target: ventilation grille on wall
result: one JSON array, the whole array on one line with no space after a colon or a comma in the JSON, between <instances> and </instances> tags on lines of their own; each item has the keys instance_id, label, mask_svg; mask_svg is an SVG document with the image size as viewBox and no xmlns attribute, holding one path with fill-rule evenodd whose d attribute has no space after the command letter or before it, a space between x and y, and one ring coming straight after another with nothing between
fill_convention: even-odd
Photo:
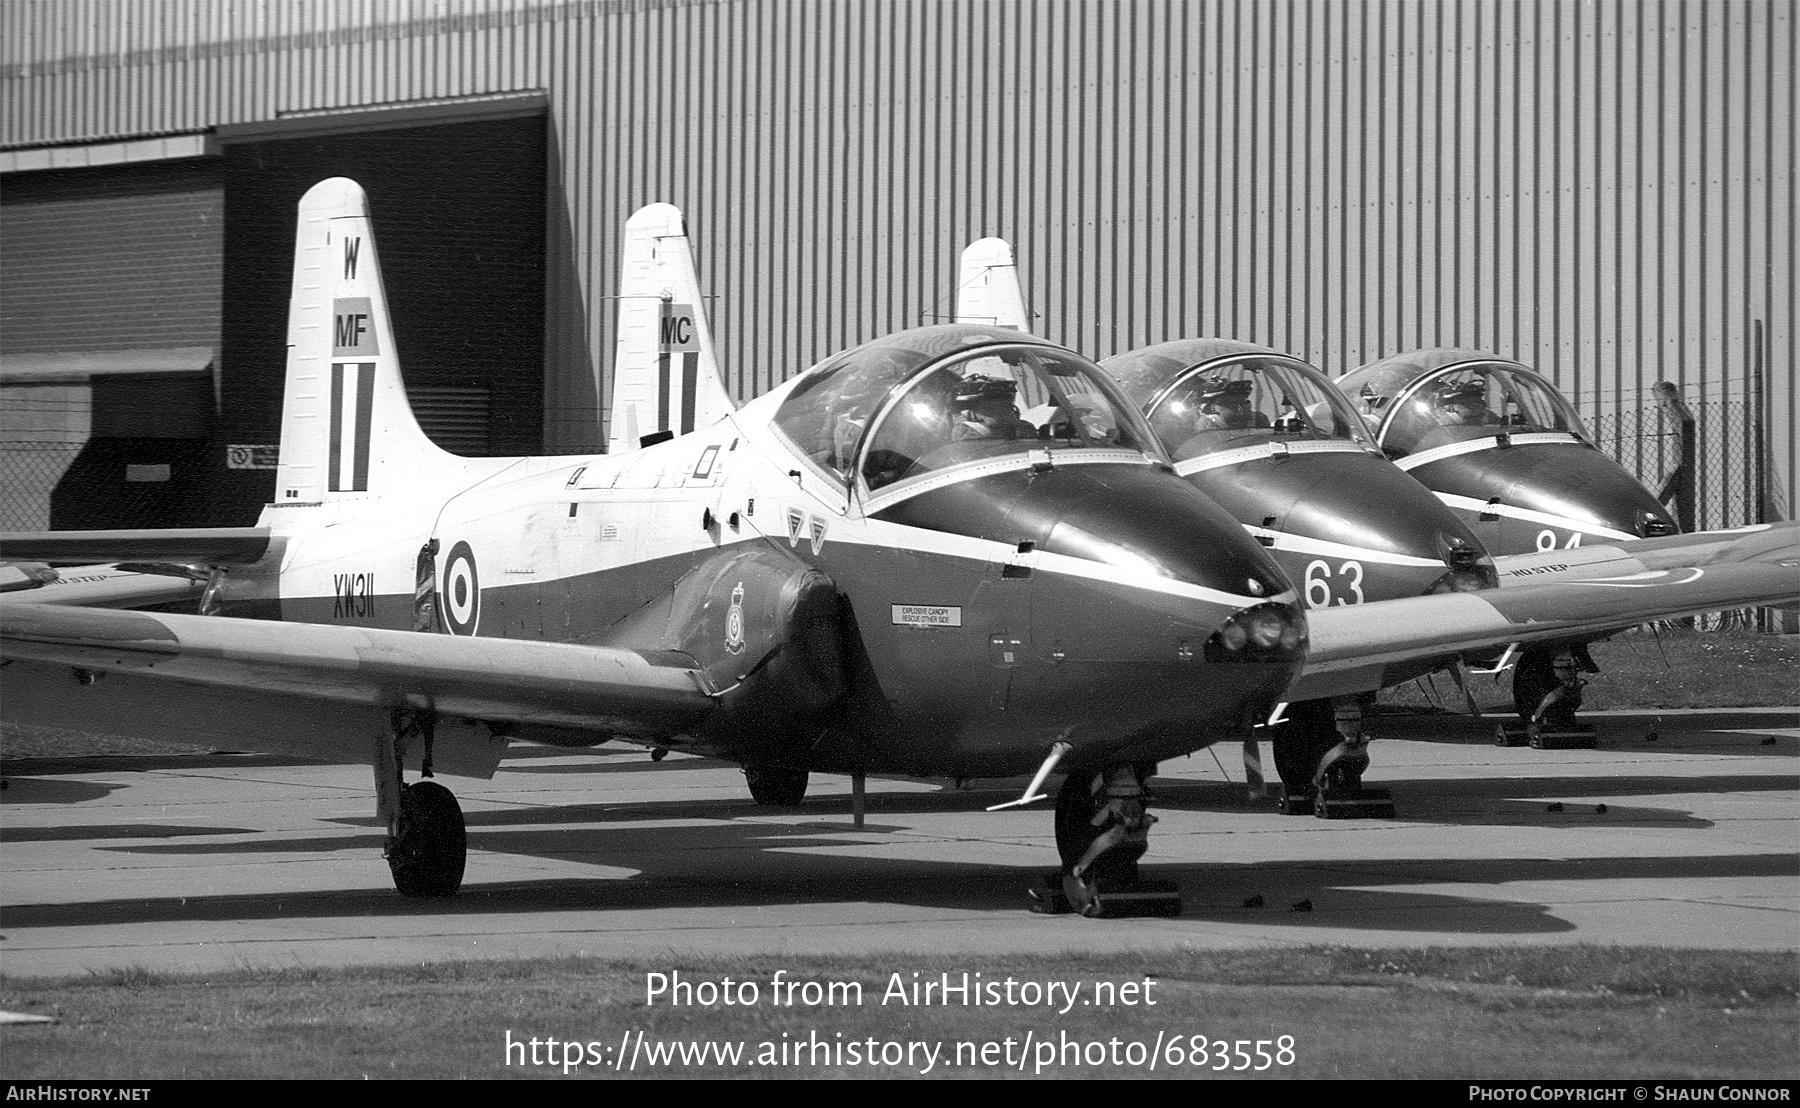
<instances>
[{"instance_id":1,"label":"ventilation grille on wall","mask_svg":"<svg viewBox=\"0 0 1800 1108\"><path fill-rule=\"evenodd\" d=\"M407 391L416 418L422 430L440 447L453 453L478 456L486 453L489 447L490 407L490 389L485 386L410 386Z\"/></svg>"}]
</instances>

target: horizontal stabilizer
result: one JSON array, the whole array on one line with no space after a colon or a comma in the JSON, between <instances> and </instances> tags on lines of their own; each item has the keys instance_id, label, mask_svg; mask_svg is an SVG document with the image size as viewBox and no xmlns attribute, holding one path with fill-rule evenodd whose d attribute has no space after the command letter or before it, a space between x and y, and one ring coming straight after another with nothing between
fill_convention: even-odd
<instances>
[{"instance_id":1,"label":"horizontal stabilizer","mask_svg":"<svg viewBox=\"0 0 1800 1108\"><path fill-rule=\"evenodd\" d=\"M0 559L42 562L60 566L126 562L207 565L247 565L259 561L269 549L270 531L259 528L152 529L30 532L0 534Z\"/></svg>"},{"instance_id":2,"label":"horizontal stabilizer","mask_svg":"<svg viewBox=\"0 0 1800 1108\"><path fill-rule=\"evenodd\" d=\"M134 608L175 603L201 597L205 585L194 576L171 566L168 573L141 571L109 565L85 565L57 570L44 567L42 574L22 575L15 566L0 566L0 604L23 603L114 608Z\"/></svg>"}]
</instances>

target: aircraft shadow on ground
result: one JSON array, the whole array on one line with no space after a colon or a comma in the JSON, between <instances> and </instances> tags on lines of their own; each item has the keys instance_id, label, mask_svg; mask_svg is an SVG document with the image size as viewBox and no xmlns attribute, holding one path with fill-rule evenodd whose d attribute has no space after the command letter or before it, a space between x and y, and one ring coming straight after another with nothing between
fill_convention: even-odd
<instances>
[{"instance_id":1,"label":"aircraft shadow on ground","mask_svg":"<svg viewBox=\"0 0 1800 1108\"><path fill-rule=\"evenodd\" d=\"M693 807L711 807L741 817L757 811L745 801L699 805L635 804L638 820L652 814L661 825L569 828L611 810L598 805L475 813L472 851L594 866L596 877L474 885L452 900L407 900L385 889L155 899L7 908L8 928L190 920L309 918L351 915L469 915L542 911L748 908L799 903L891 903L950 910L1024 912L1026 888L1051 868L1048 850L1041 866L973 864L875 854L887 848L943 852L954 846L927 836L880 841L883 830L917 831L873 824L856 834L847 822L776 822L724 817L673 827L666 820L693 816ZM1467 905L1468 917L1448 924L1437 911L1423 929L1482 935L1547 933L1570 929L1544 905L1406 892L1395 887L1422 885L1800 876L1800 858L1790 853L1665 858L1314 859L1237 864L1157 858L1154 844L1143 874L1179 885L1189 901L1184 917L1293 926L1407 930L1422 910ZM380 834L281 838L267 834L233 844L191 842L109 846L102 849L137 855L269 857L287 854L355 852L365 854L371 875L382 873ZM1306 899L1313 911L1286 911ZM1257 896L1265 907L1244 907Z\"/></svg>"},{"instance_id":2,"label":"aircraft shadow on ground","mask_svg":"<svg viewBox=\"0 0 1800 1108\"><path fill-rule=\"evenodd\" d=\"M1771 710L1750 710L1701 716L1644 714L1587 718L1596 729L1601 753L1726 754L1733 756L1793 758L1800 749L1800 737L1772 732L1800 728L1800 713ZM1478 720L1462 714L1375 714L1365 716L1365 726L1378 752L1382 739L1425 742L1437 745L1493 747L1495 727L1502 722L1519 722L1511 713L1494 712ZM1540 752L1520 748L1520 758L1533 758Z\"/></svg>"},{"instance_id":3,"label":"aircraft shadow on ground","mask_svg":"<svg viewBox=\"0 0 1800 1108\"><path fill-rule=\"evenodd\" d=\"M122 838L178 838L254 834L254 828L225 827L191 824L143 824L131 824L128 831L119 825L62 825L50 827L21 827L0 825L0 844L18 844L36 842L72 842L86 840L116 840Z\"/></svg>"},{"instance_id":4,"label":"aircraft shadow on ground","mask_svg":"<svg viewBox=\"0 0 1800 1108\"><path fill-rule=\"evenodd\" d=\"M0 808L15 805L74 804L101 799L115 792L128 788L128 783L7 777L5 790L0 790Z\"/></svg>"},{"instance_id":5,"label":"aircraft shadow on ground","mask_svg":"<svg viewBox=\"0 0 1800 1108\"><path fill-rule=\"evenodd\" d=\"M1800 776L1778 775L1711 776L1704 778L1655 776L1555 778L1394 780L1366 779L1367 784L1391 790L1399 820L1459 827L1540 823L1548 827L1578 823L1616 827L1641 826L1707 828L1714 823L1669 805L1639 806L1620 804L1622 799L1726 793L1793 792L1800 789ZM1243 784L1222 785L1214 782L1154 781L1154 809L1229 814L1270 811L1272 800L1247 800ZM1601 802L1608 807L1604 814L1596 810ZM1271 791L1279 795L1279 784L1271 784Z\"/></svg>"},{"instance_id":6,"label":"aircraft shadow on ground","mask_svg":"<svg viewBox=\"0 0 1800 1108\"><path fill-rule=\"evenodd\" d=\"M473 884L452 900L408 900L385 888L151 898L7 907L6 929L185 922L318 919L363 916L452 918L496 914L702 909L736 911L801 904L898 904L967 912L1016 912L1025 926L1028 886L1046 871L1040 868L791 853L796 848L820 844L806 835L764 835L768 828L736 826L596 834L591 843L571 843L563 832L523 831L483 835L473 844L482 851L591 861L597 866L637 870L633 876ZM1791 853L1671 858L1561 859L1306 860L1248 863L1152 862L1146 858L1145 877L1175 883L1187 899L1183 919L1286 927L1444 932L1481 936L1560 933L1574 929L1546 904L1410 891L1406 887L1451 883L1493 885L1540 881L1573 882L1800 876L1800 863ZM313 848L313 842L245 844L272 853ZM330 841L337 846L374 846L357 837ZM371 852L371 870L382 864Z\"/></svg>"},{"instance_id":7,"label":"aircraft shadow on ground","mask_svg":"<svg viewBox=\"0 0 1800 1108\"><path fill-rule=\"evenodd\" d=\"M7 779L102 773L134 773L168 771L187 771L226 768L272 769L309 766L330 766L340 764L272 755L226 752L207 753L176 753L73 756L69 757L33 757L9 759L4 763L4 774Z\"/></svg>"}]
</instances>

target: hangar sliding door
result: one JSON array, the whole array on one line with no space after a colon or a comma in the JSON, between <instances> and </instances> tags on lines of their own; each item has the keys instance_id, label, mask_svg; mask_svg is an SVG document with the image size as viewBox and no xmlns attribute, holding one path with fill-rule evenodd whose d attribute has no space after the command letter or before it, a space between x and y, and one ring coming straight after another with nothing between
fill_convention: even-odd
<instances>
[{"instance_id":1,"label":"hangar sliding door","mask_svg":"<svg viewBox=\"0 0 1800 1108\"><path fill-rule=\"evenodd\" d=\"M446 449L469 456L540 453L543 438L546 124L541 98L315 117L220 129L225 187L224 311L221 349L222 445L278 442L296 210L300 197L318 180L341 175L359 181L369 198L395 337L410 398L422 428ZM233 470L221 474L222 499L260 506L272 491L272 472Z\"/></svg>"},{"instance_id":2,"label":"hangar sliding door","mask_svg":"<svg viewBox=\"0 0 1800 1108\"><path fill-rule=\"evenodd\" d=\"M212 368L219 340L222 185L216 160L181 158L9 173L0 194L0 530L176 526L187 522L183 505L206 471L214 404Z\"/></svg>"}]
</instances>

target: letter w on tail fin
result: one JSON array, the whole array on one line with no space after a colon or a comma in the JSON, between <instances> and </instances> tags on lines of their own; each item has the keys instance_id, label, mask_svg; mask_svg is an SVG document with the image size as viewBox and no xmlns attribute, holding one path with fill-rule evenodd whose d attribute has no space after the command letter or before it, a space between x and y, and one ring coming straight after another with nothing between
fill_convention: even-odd
<instances>
[{"instance_id":1,"label":"letter w on tail fin","mask_svg":"<svg viewBox=\"0 0 1800 1108\"><path fill-rule=\"evenodd\" d=\"M669 204L652 204L636 212L626 224L608 452L634 450L642 437L664 431L680 435L710 424L735 410L719 373L681 211Z\"/></svg>"},{"instance_id":2,"label":"letter w on tail fin","mask_svg":"<svg viewBox=\"0 0 1800 1108\"><path fill-rule=\"evenodd\" d=\"M419 428L408 402L397 357L365 193L355 181L334 177L311 187L300 204L288 333L288 353L275 503L300 503L398 492L432 481L453 480L464 471L464 460L441 450Z\"/></svg>"}]
</instances>

